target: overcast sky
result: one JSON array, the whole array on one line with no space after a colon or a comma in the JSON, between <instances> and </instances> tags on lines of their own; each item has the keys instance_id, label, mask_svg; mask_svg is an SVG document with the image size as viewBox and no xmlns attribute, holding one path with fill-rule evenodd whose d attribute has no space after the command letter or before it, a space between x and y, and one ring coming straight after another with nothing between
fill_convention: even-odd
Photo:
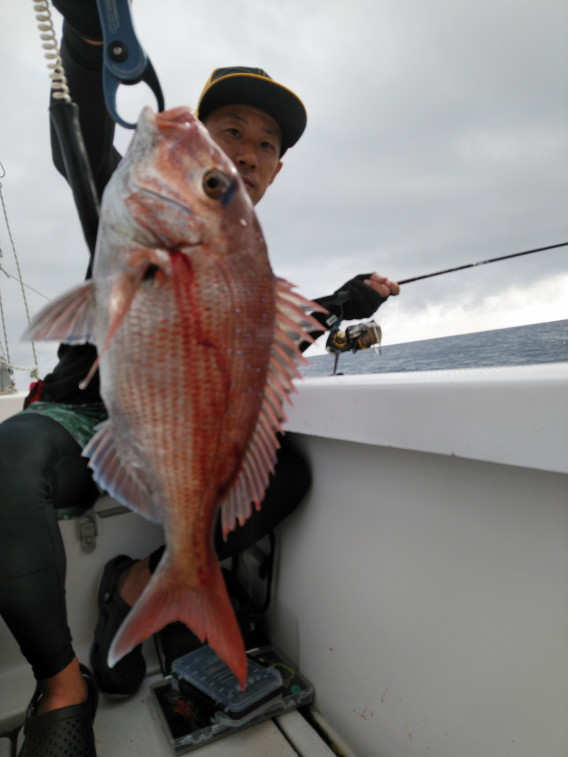
<instances>
[{"instance_id":1,"label":"overcast sky","mask_svg":"<svg viewBox=\"0 0 568 757\"><path fill-rule=\"evenodd\" d=\"M568 240L568 4L563 0L348 0L134 0L133 16L138 36L158 72L168 107L195 103L213 67L232 65L257 65L301 96L308 110L308 127L301 141L286 154L284 169L257 208L275 272L296 283L304 295L316 297L333 291L355 274L374 271L399 279ZM50 298L83 279L87 252L67 186L51 166L48 139L47 103L49 82L30 1L0 0L0 109L0 161L3 165L2 194L26 284ZM568 247L409 284L377 313L386 344L568 318ZM31 349L18 341L25 324L25 311L17 283L0 273L0 288L12 363L31 365ZM120 107L133 120L142 104L154 102L142 85L121 94ZM1 265L13 275L17 272L5 223L0 217ZM52 368L53 350L40 346L40 373ZM30 310L36 311L46 300L28 290ZM16 374L19 387L27 386L27 374ZM124 147L131 135L122 132L118 138Z\"/></svg>"}]
</instances>

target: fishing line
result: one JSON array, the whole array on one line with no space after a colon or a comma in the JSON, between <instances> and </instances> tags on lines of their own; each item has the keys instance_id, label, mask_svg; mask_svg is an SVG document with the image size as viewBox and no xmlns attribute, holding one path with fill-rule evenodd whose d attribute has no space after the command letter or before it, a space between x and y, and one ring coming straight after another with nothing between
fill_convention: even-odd
<instances>
[{"instance_id":1,"label":"fishing line","mask_svg":"<svg viewBox=\"0 0 568 757\"><path fill-rule=\"evenodd\" d=\"M2 208L5 223L18 273L18 277L11 276L0 263L0 269L9 277L14 278L20 283L25 311L28 324L30 323L30 314L29 307L25 291L25 286L22 275L19 259L9 221L5 202L2 190L2 183L0 180L0 201ZM7 333L2 300L0 291L0 315L4 337L5 345L6 361L10 370L16 368L12 365L10 360ZM34 367L31 371L30 375L36 379L39 375L38 361L34 342L31 345L34 362ZM0 178L4 178L6 174L4 167L0 161ZM2 250L0 246L0 260L3 256Z\"/></svg>"},{"instance_id":2,"label":"fishing line","mask_svg":"<svg viewBox=\"0 0 568 757\"><path fill-rule=\"evenodd\" d=\"M398 281L399 286L405 284L425 279L470 268L491 263L531 254L566 246L568 245L568 242L566 242L506 255L466 264L459 266L430 273Z\"/></svg>"},{"instance_id":3,"label":"fishing line","mask_svg":"<svg viewBox=\"0 0 568 757\"><path fill-rule=\"evenodd\" d=\"M49 297L33 287L4 268L0 262L0 271L10 278L17 282L22 286L40 296L47 301L51 300ZM1 251L0 256L1 258Z\"/></svg>"}]
</instances>

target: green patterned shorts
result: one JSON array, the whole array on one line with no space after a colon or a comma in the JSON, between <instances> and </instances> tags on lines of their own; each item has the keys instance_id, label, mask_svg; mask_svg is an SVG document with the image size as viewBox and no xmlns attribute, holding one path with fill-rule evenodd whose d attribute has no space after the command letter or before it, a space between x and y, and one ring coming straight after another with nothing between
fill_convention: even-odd
<instances>
[{"instance_id":1,"label":"green patterned shorts","mask_svg":"<svg viewBox=\"0 0 568 757\"><path fill-rule=\"evenodd\" d=\"M108 414L103 403L68 404L36 401L23 410L24 413L38 413L53 419L65 428L83 449L95 432L96 426L108 418Z\"/></svg>"}]
</instances>

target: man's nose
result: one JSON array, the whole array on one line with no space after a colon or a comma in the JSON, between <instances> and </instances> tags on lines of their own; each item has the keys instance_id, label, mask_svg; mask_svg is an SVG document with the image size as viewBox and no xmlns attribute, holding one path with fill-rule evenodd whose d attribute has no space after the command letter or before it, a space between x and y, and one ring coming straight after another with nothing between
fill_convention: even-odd
<instances>
[{"instance_id":1,"label":"man's nose","mask_svg":"<svg viewBox=\"0 0 568 757\"><path fill-rule=\"evenodd\" d=\"M256 167L258 163L256 153L253 147L249 144L250 145L243 145L239 151L236 160L237 164L250 170Z\"/></svg>"}]
</instances>

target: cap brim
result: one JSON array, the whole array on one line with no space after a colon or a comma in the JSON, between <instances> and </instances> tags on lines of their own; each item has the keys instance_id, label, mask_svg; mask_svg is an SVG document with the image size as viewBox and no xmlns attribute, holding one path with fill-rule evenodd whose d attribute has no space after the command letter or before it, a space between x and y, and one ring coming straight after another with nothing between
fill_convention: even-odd
<instances>
[{"instance_id":1,"label":"cap brim","mask_svg":"<svg viewBox=\"0 0 568 757\"><path fill-rule=\"evenodd\" d=\"M270 78L244 73L236 73L224 76L214 81L206 87L198 106L198 116L203 122L211 112L226 105L237 104L249 105L264 111L274 119L281 129L281 154L299 140L305 128L307 121L306 111L302 102L295 94Z\"/></svg>"}]
</instances>

